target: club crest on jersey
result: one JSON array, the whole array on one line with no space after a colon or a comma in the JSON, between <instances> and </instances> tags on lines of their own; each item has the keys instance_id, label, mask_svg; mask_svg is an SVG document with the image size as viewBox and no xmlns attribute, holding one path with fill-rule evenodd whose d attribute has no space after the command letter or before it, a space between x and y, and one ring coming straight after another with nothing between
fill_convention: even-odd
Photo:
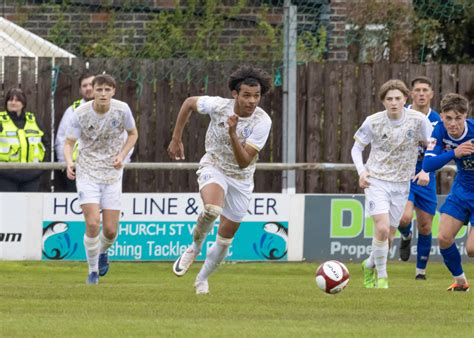
<instances>
[{"instance_id":1,"label":"club crest on jersey","mask_svg":"<svg viewBox=\"0 0 474 338\"><path fill-rule=\"evenodd\" d=\"M119 124L119 121L116 119L112 119L111 121L111 125L113 128L117 128Z\"/></svg>"},{"instance_id":2,"label":"club crest on jersey","mask_svg":"<svg viewBox=\"0 0 474 338\"><path fill-rule=\"evenodd\" d=\"M251 132L250 128L246 127L241 131L241 135L245 138L248 138L250 136Z\"/></svg>"},{"instance_id":3,"label":"club crest on jersey","mask_svg":"<svg viewBox=\"0 0 474 338\"><path fill-rule=\"evenodd\" d=\"M374 210L375 208L375 202L373 201L369 201L369 210Z\"/></svg>"},{"instance_id":4,"label":"club crest on jersey","mask_svg":"<svg viewBox=\"0 0 474 338\"><path fill-rule=\"evenodd\" d=\"M414 131L411 129L408 130L406 135L408 139L413 139L414 137Z\"/></svg>"},{"instance_id":5,"label":"club crest on jersey","mask_svg":"<svg viewBox=\"0 0 474 338\"><path fill-rule=\"evenodd\" d=\"M199 183L203 183L209 180L212 176L209 174L203 174L205 175L200 175L198 179L201 182Z\"/></svg>"}]
</instances>

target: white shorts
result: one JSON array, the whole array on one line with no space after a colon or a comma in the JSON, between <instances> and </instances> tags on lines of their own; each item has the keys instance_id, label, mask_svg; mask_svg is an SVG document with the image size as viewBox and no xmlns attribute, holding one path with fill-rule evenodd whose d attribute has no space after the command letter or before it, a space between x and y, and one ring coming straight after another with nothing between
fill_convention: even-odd
<instances>
[{"instance_id":1,"label":"white shorts","mask_svg":"<svg viewBox=\"0 0 474 338\"><path fill-rule=\"evenodd\" d=\"M218 169L210 166L206 166L201 168L197 171L198 177L199 190L211 183L216 183L224 189L225 198L222 215L232 221L240 223L247 213L251 198L251 195L254 187L253 182L243 181L234 179L227 176Z\"/></svg>"},{"instance_id":2,"label":"white shorts","mask_svg":"<svg viewBox=\"0 0 474 338\"><path fill-rule=\"evenodd\" d=\"M114 210L121 210L122 181L121 179L115 183L111 184L102 184L96 183L86 180L76 179L76 183L77 187L79 203L80 205L87 204L91 203L100 205L101 209Z\"/></svg>"},{"instance_id":3,"label":"white shorts","mask_svg":"<svg viewBox=\"0 0 474 338\"><path fill-rule=\"evenodd\" d=\"M370 186L364 190L365 194L365 207L366 215L370 216L389 213L390 225L394 227L399 227L399 222L403 214L408 198L410 182L391 182L373 178L369 178Z\"/></svg>"}]
</instances>

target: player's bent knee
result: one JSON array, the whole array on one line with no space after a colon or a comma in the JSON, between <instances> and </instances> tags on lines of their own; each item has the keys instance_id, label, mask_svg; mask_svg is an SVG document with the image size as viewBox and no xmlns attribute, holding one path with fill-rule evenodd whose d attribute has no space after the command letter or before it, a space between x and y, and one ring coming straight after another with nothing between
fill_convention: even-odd
<instances>
[{"instance_id":1,"label":"player's bent knee","mask_svg":"<svg viewBox=\"0 0 474 338\"><path fill-rule=\"evenodd\" d=\"M222 212L222 208L219 206L210 204L206 204L203 211L202 216L203 220L207 223L213 222L219 217Z\"/></svg>"},{"instance_id":2,"label":"player's bent knee","mask_svg":"<svg viewBox=\"0 0 474 338\"><path fill-rule=\"evenodd\" d=\"M448 236L443 235L445 234L439 233L437 239L438 239L438 243L441 248L447 248L451 246L455 239Z\"/></svg>"},{"instance_id":3,"label":"player's bent knee","mask_svg":"<svg viewBox=\"0 0 474 338\"><path fill-rule=\"evenodd\" d=\"M220 244L224 246L230 246L232 244L233 238L226 238L219 235L217 235L216 241Z\"/></svg>"}]
</instances>

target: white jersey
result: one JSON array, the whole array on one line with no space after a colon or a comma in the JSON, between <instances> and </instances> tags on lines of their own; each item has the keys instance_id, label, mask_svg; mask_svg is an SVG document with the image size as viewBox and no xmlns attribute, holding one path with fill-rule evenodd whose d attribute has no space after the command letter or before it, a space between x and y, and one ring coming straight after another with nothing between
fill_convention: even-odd
<instances>
[{"instance_id":1,"label":"white jersey","mask_svg":"<svg viewBox=\"0 0 474 338\"><path fill-rule=\"evenodd\" d=\"M92 105L93 101L87 102L76 109L72 119L71 124L67 131L67 138L73 140L79 140L78 156L76 167L76 174L78 179L87 179L96 183L111 184L116 182L121 179L123 173L123 169L114 169L113 162L115 158L122 149L125 142L122 136L124 131L129 131L135 128L135 123L129 106L124 102L118 100L112 99L109 111L104 114L99 114L94 111Z\"/></svg>"},{"instance_id":2,"label":"white jersey","mask_svg":"<svg viewBox=\"0 0 474 338\"><path fill-rule=\"evenodd\" d=\"M55 141L55 152L58 162L65 162L64 153L64 145L66 138L66 133L68 129L72 122L75 112L74 105L70 105L64 113L61 119L58 129ZM124 163L130 163L134 148L132 148L127 156L124 160ZM125 130L121 137L126 141L128 135ZM81 99L79 106L87 102L83 99Z\"/></svg>"},{"instance_id":3,"label":"white jersey","mask_svg":"<svg viewBox=\"0 0 474 338\"><path fill-rule=\"evenodd\" d=\"M382 180L394 182L400 182L409 181L415 172L415 168L418 155L418 145L420 141L427 143L431 135L432 129L431 123L425 115L419 112L405 108L401 119L396 121L390 120L386 111L379 112L367 117L363 124L356 133L354 137L358 142L365 146L371 143L371 148L369 158L365 166L370 173L372 177Z\"/></svg>"},{"instance_id":4,"label":"white jersey","mask_svg":"<svg viewBox=\"0 0 474 338\"><path fill-rule=\"evenodd\" d=\"M247 168L240 168L235 158L228 132L228 126L227 121L229 117L235 114L234 110L235 100L219 97L201 96L197 102L197 108L199 113L209 115L211 119L206 135L205 145L206 153L202 158L200 162L202 166L210 165L220 169L226 175L233 178L241 180L245 180L253 182L253 175L255 171L258 155L255 157ZM269 135L271 127L271 120L267 113L262 109L257 107L252 115L248 117L239 117L237 128L237 134L240 142L250 146L259 151L263 148Z\"/></svg>"}]
</instances>

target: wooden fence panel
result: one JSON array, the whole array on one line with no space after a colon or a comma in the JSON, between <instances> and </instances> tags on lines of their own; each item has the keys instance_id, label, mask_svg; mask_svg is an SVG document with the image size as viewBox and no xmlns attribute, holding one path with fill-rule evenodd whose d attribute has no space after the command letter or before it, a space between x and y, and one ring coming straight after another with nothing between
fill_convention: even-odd
<instances>
[{"instance_id":1,"label":"wooden fence panel","mask_svg":"<svg viewBox=\"0 0 474 338\"><path fill-rule=\"evenodd\" d=\"M321 126L322 120L322 110L324 99L324 75L325 69L323 64L311 63L307 65L307 101L306 140L306 162L321 162L322 156L322 148L321 144L322 136ZM322 192L323 190L321 176L321 172L317 171L306 171L306 192L311 193Z\"/></svg>"},{"instance_id":2,"label":"wooden fence panel","mask_svg":"<svg viewBox=\"0 0 474 338\"><path fill-rule=\"evenodd\" d=\"M470 102L470 106L473 107L474 103L474 65L459 65L459 84L458 93L468 98ZM471 112L470 118L472 118L472 114Z\"/></svg>"},{"instance_id":3,"label":"wooden fence panel","mask_svg":"<svg viewBox=\"0 0 474 338\"><path fill-rule=\"evenodd\" d=\"M378 93L381 86L386 82L391 79L390 72L390 64L384 62L382 63L377 63L373 65L373 74L374 78L373 82L375 95L374 96L374 101L373 106L375 109L371 114L381 111L385 109L381 101L380 101Z\"/></svg>"},{"instance_id":4,"label":"wooden fence panel","mask_svg":"<svg viewBox=\"0 0 474 338\"><path fill-rule=\"evenodd\" d=\"M410 77L408 66L406 63L393 63L395 64L390 64L390 70L391 76L389 78L402 80L409 88L410 85L410 80L409 75Z\"/></svg>"},{"instance_id":5,"label":"wooden fence panel","mask_svg":"<svg viewBox=\"0 0 474 338\"><path fill-rule=\"evenodd\" d=\"M154 160L158 162L167 162L171 161L166 152L167 147L171 139L171 130L176 117L171 115L171 102L166 98L169 98L172 90L170 84L168 73L168 68L169 64L162 60L160 61L156 61L155 70L156 68L156 90L154 99L156 107L155 113L156 123L156 130L154 142L157 148ZM155 186L155 192L172 192L173 190L172 182L170 181L171 171L160 170L154 173L156 177Z\"/></svg>"},{"instance_id":6,"label":"wooden fence panel","mask_svg":"<svg viewBox=\"0 0 474 338\"><path fill-rule=\"evenodd\" d=\"M342 98L341 109L342 113L341 117L340 130L341 135L339 144L341 148L340 153L339 162L346 163L352 163L351 151L354 141L353 136L358 127L358 118L356 110L358 90L357 89L356 64L345 64L343 68L342 83ZM340 176L340 186L339 191L347 193L356 192L358 183L357 176L351 171L342 172Z\"/></svg>"},{"instance_id":7,"label":"wooden fence panel","mask_svg":"<svg viewBox=\"0 0 474 338\"><path fill-rule=\"evenodd\" d=\"M299 65L297 68L297 86L296 90L297 100L296 116L297 120L296 127L296 162L305 162L306 148L306 130L307 112L306 108L307 96L306 65ZM306 174L302 171L296 171L296 192L299 193L304 192Z\"/></svg>"},{"instance_id":8,"label":"wooden fence panel","mask_svg":"<svg viewBox=\"0 0 474 338\"><path fill-rule=\"evenodd\" d=\"M18 88L19 86L19 81L18 77L19 71L19 63L18 65L19 59L16 57L5 57L4 60L5 67L4 70L4 83L5 95L12 88Z\"/></svg>"},{"instance_id":9,"label":"wooden fence panel","mask_svg":"<svg viewBox=\"0 0 474 338\"><path fill-rule=\"evenodd\" d=\"M151 83L146 78L146 74L154 74L153 60L141 60L139 63L141 77L138 91L137 114L138 117L137 126L139 138L146 142L140 142L138 151L142 154L145 153L147 157L147 161L151 162L155 157L156 145L153 141L153 135L155 132L155 120L153 112L153 105L152 101L153 95L153 88ZM136 176L140 191L147 192L154 192L154 187L155 173L151 171L137 171ZM134 177L129 178L130 182L134 182Z\"/></svg>"},{"instance_id":10,"label":"wooden fence panel","mask_svg":"<svg viewBox=\"0 0 474 338\"><path fill-rule=\"evenodd\" d=\"M26 58L21 58L21 89L25 94L27 98L27 105L26 110L35 113L42 121L43 117L42 113L37 111L37 92L35 74L36 76L36 63L34 58L28 58L24 57Z\"/></svg>"},{"instance_id":11,"label":"wooden fence panel","mask_svg":"<svg viewBox=\"0 0 474 338\"><path fill-rule=\"evenodd\" d=\"M428 64L430 65L426 65L426 76L431 79L433 92L434 94L431 102L431 106L435 111L439 112L439 106L441 99L440 91L441 85L441 69L439 64Z\"/></svg>"},{"instance_id":12,"label":"wooden fence panel","mask_svg":"<svg viewBox=\"0 0 474 338\"><path fill-rule=\"evenodd\" d=\"M270 116L272 120L272 130L263 152L268 154L265 161L274 162L282 162L282 139L283 117L283 104L282 100L283 96L283 88L280 86L274 88L270 94L269 98L270 102ZM267 172L262 172L266 179L268 185L259 190L260 191L282 192L282 171L269 171Z\"/></svg>"},{"instance_id":13,"label":"wooden fence panel","mask_svg":"<svg viewBox=\"0 0 474 338\"><path fill-rule=\"evenodd\" d=\"M339 155L339 139L338 131L340 111L340 84L342 73L342 66L338 63L328 63L325 70L324 83L325 89L324 98L325 102L324 109L324 126L323 130L324 140L324 162L337 162ZM325 193L333 192L338 190L337 184L338 178L338 173L326 171L323 176L324 188Z\"/></svg>"},{"instance_id":14,"label":"wooden fence panel","mask_svg":"<svg viewBox=\"0 0 474 338\"><path fill-rule=\"evenodd\" d=\"M425 75L432 79L434 94L432 107L439 110L439 102L443 94L450 92L459 92L474 101L474 65L451 65L429 64L425 65L377 63L369 64L330 63L320 64L312 63L297 66L297 162L328 162L351 163L350 151L353 141L353 134L367 116L383 109L377 94L380 86L390 78L398 78L408 83L416 75ZM97 74L106 71L117 79L116 98L127 102L133 110L139 132L139 142L133 157L134 161L149 162L169 162L166 151L180 106L187 97L204 94L231 97L227 84L227 76L238 66L231 62L219 63L176 60L145 61L113 59L90 59L89 70ZM28 98L28 109L35 112L43 121L47 133L52 131L51 89L55 87L54 104L54 128L55 132L65 110L79 95L78 79L86 67L85 60L55 59L55 69L59 71L57 78L52 80L52 61L48 58L39 58L37 64L34 59L24 58L18 64L18 58L6 57L4 61L4 78L2 96L9 88L21 86ZM163 192L197 191L196 174L192 171L152 171L125 171L124 191ZM297 191L309 193L323 192L334 193L343 192L347 193L362 192L357 186L357 176L352 172L345 173L306 171L297 173ZM271 116L273 124L269 140L260 155L260 162L282 162L282 87L275 87L261 100L261 107ZM196 114L191 117L183 135L186 152L186 162L197 162L204 153L205 135L209 121L209 117ZM255 178L255 191L281 191L281 171L257 171ZM439 178L439 193L448 193L454 174L441 174ZM49 176L42 183L42 191L49 191ZM267 70L273 69L268 65L262 65Z\"/></svg>"}]
</instances>

